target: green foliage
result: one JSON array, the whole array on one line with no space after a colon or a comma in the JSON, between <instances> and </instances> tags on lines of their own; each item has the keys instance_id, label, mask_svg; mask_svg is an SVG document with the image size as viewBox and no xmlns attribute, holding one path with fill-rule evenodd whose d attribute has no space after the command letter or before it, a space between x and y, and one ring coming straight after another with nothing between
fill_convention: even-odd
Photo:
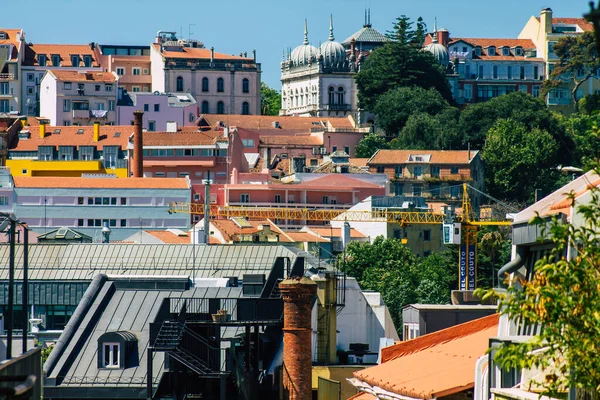
<instances>
[{"instance_id":1,"label":"green foliage","mask_svg":"<svg viewBox=\"0 0 600 400\"><path fill-rule=\"evenodd\" d=\"M281 108L281 96L280 92L276 90L269 87L265 82L261 82L261 115L270 115L274 116L278 115Z\"/></svg>"},{"instance_id":2,"label":"green foliage","mask_svg":"<svg viewBox=\"0 0 600 400\"><path fill-rule=\"evenodd\" d=\"M41 355L42 361L42 365L44 365L54 347L54 345L50 345L52 346L45 346L42 348Z\"/></svg>"},{"instance_id":3,"label":"green foliage","mask_svg":"<svg viewBox=\"0 0 600 400\"><path fill-rule=\"evenodd\" d=\"M557 169L559 144L547 131L537 128L530 129L523 123L510 119L499 119L490 130L484 147L482 157L486 164L486 187L489 194L495 197L504 197L521 201L532 201L536 189L541 189L544 193L548 193L558 175Z\"/></svg>"},{"instance_id":4,"label":"green foliage","mask_svg":"<svg viewBox=\"0 0 600 400\"><path fill-rule=\"evenodd\" d=\"M541 225L542 235L549 237L554 246L550 254L536 262L534 276L528 281L513 281L505 295L496 294L501 298L499 309L511 319L520 321L524 326L539 326L544 328L527 342L502 346L494 359L504 368L528 368L535 367L542 370L550 366L549 377L540 376L536 383L542 386L545 395L554 396L570 387L586 392L600 390L600 284L600 239L598 235L600 224L600 202L599 189L595 186L590 192L590 202L577 206L577 212L583 219L576 225L563 223L555 218L546 229L543 218L537 216L532 223ZM572 256L566 259L567 249ZM490 291L487 295L495 295Z\"/></svg>"},{"instance_id":5,"label":"green foliage","mask_svg":"<svg viewBox=\"0 0 600 400\"><path fill-rule=\"evenodd\" d=\"M397 328L401 327L401 312L403 307L412 303L448 303L450 299L450 291L456 281L455 275L456 265L456 260L452 263L442 255L433 255L425 259L418 259L409 248L396 239L385 239L379 235L372 243L350 242L346 249L345 271L348 276L355 277L363 290L372 290L380 292Z\"/></svg>"},{"instance_id":6,"label":"green foliage","mask_svg":"<svg viewBox=\"0 0 600 400\"><path fill-rule=\"evenodd\" d=\"M452 96L445 72L430 53L420 50L425 27L422 21L417 23L417 29L413 30L409 18L403 16L397 20L390 35L395 38L393 42L388 43L372 52L366 60L356 78L359 100L362 108L373 110L379 97L392 89L399 87L407 87L418 86L426 89L434 88L449 102L453 101Z\"/></svg>"},{"instance_id":7,"label":"green foliage","mask_svg":"<svg viewBox=\"0 0 600 400\"><path fill-rule=\"evenodd\" d=\"M583 114L591 115L600 112L600 94L592 94L586 96L579 100L578 105L579 112Z\"/></svg>"},{"instance_id":8,"label":"green foliage","mask_svg":"<svg viewBox=\"0 0 600 400\"><path fill-rule=\"evenodd\" d=\"M581 167L587 170L591 169L593 163L600 153L600 113L585 114L581 113L561 118L561 122L570 140L574 143L573 158L573 165L577 167Z\"/></svg>"},{"instance_id":9,"label":"green foliage","mask_svg":"<svg viewBox=\"0 0 600 400\"><path fill-rule=\"evenodd\" d=\"M478 266L477 277L477 287L482 288L492 288L497 286L497 274L498 268L509 262L511 258L511 244L510 237L511 229L506 227L488 226L481 227L478 234L477 257Z\"/></svg>"},{"instance_id":10,"label":"green foliage","mask_svg":"<svg viewBox=\"0 0 600 400\"><path fill-rule=\"evenodd\" d=\"M433 116L426 113L416 113L411 115L406 124L397 138L390 141L390 147L397 149L425 149L440 150L455 149L459 147L460 137L458 130L458 110L452 107L448 107L441 112Z\"/></svg>"},{"instance_id":11,"label":"green foliage","mask_svg":"<svg viewBox=\"0 0 600 400\"><path fill-rule=\"evenodd\" d=\"M373 133L369 133L364 136L359 142L356 147L356 157L361 158L369 158L373 156L378 149L386 149L389 147L385 139L377 134Z\"/></svg>"},{"instance_id":12,"label":"green foliage","mask_svg":"<svg viewBox=\"0 0 600 400\"><path fill-rule=\"evenodd\" d=\"M596 43L594 32L586 32L580 35L567 35L559 40L553 47L553 51L559 60L554 66L547 81L545 81L542 90L544 95L554 88L560 87L566 84L571 84L571 95L572 101L577 110L578 106L576 95L577 91L583 83L589 80L600 67L600 59L597 52Z\"/></svg>"}]
</instances>

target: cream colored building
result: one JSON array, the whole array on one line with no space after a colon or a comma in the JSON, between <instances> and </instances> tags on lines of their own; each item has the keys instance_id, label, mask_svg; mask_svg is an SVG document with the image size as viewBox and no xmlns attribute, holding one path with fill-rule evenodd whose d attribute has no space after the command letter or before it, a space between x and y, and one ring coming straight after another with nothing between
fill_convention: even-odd
<instances>
[{"instance_id":1,"label":"cream colored building","mask_svg":"<svg viewBox=\"0 0 600 400\"><path fill-rule=\"evenodd\" d=\"M25 57L25 36L23 30L19 29L8 29L0 28L0 114L19 114L21 107L22 100L21 91L21 65Z\"/></svg>"},{"instance_id":2,"label":"cream colored building","mask_svg":"<svg viewBox=\"0 0 600 400\"><path fill-rule=\"evenodd\" d=\"M554 18L552 9L548 8L541 9L539 17L533 16L529 19L525 26L519 35L518 39L529 39L535 44L537 51L537 57L542 58L546 64L546 79L550 74L559 60L552 50L552 46L557 43L560 39L569 35L576 35L593 30L593 26L583 18ZM567 84L563 87L552 90L548 95L547 100L548 104L566 107L570 106L572 102L570 96L571 90ZM600 75L596 74L581 86L576 95L579 100L586 95L596 93L600 91Z\"/></svg>"}]
</instances>

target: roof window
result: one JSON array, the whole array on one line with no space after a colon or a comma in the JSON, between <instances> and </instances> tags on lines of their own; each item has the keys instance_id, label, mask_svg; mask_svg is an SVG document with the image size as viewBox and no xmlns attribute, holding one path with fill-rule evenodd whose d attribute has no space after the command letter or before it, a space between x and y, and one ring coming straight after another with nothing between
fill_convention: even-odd
<instances>
[{"instance_id":1,"label":"roof window","mask_svg":"<svg viewBox=\"0 0 600 400\"><path fill-rule=\"evenodd\" d=\"M510 48L507 46L506 46L502 48L502 55L505 56L510 56Z\"/></svg>"},{"instance_id":2,"label":"roof window","mask_svg":"<svg viewBox=\"0 0 600 400\"><path fill-rule=\"evenodd\" d=\"M523 54L523 48L520 46L516 46L514 50L514 54L517 56L522 56Z\"/></svg>"},{"instance_id":3,"label":"roof window","mask_svg":"<svg viewBox=\"0 0 600 400\"><path fill-rule=\"evenodd\" d=\"M487 55L490 56L495 56L496 54L496 47L494 46L491 46L487 47Z\"/></svg>"},{"instance_id":4,"label":"roof window","mask_svg":"<svg viewBox=\"0 0 600 400\"><path fill-rule=\"evenodd\" d=\"M121 133L122 132L115 132L114 135L115 139L116 138L120 137Z\"/></svg>"},{"instance_id":5,"label":"roof window","mask_svg":"<svg viewBox=\"0 0 600 400\"><path fill-rule=\"evenodd\" d=\"M481 56L481 54L482 50L480 46L476 46L474 49L474 54L477 56Z\"/></svg>"},{"instance_id":6,"label":"roof window","mask_svg":"<svg viewBox=\"0 0 600 400\"><path fill-rule=\"evenodd\" d=\"M139 366L138 341L137 336L133 333L129 331L117 331L113 332L106 332L98 338L98 344L97 365L99 369L125 369Z\"/></svg>"},{"instance_id":7,"label":"roof window","mask_svg":"<svg viewBox=\"0 0 600 400\"><path fill-rule=\"evenodd\" d=\"M7 38L8 40L8 34L6 32L2 31L0 31L0 39L6 40Z\"/></svg>"},{"instance_id":8,"label":"roof window","mask_svg":"<svg viewBox=\"0 0 600 400\"><path fill-rule=\"evenodd\" d=\"M77 132L77 134L83 134L84 133L84 129L78 129Z\"/></svg>"},{"instance_id":9,"label":"roof window","mask_svg":"<svg viewBox=\"0 0 600 400\"><path fill-rule=\"evenodd\" d=\"M55 129L53 133L56 134L60 134L61 130L59 129Z\"/></svg>"}]
</instances>

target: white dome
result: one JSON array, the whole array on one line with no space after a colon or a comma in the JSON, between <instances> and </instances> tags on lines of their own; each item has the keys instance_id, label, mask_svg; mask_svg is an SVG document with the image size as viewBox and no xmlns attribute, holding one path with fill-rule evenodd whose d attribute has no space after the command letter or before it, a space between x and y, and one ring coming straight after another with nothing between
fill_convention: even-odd
<instances>
[{"instance_id":1,"label":"white dome","mask_svg":"<svg viewBox=\"0 0 600 400\"><path fill-rule=\"evenodd\" d=\"M436 58L437 62L445 68L449 64L450 58L449 53L447 48L441 44L435 42L426 46L424 50L430 52Z\"/></svg>"},{"instance_id":2,"label":"white dome","mask_svg":"<svg viewBox=\"0 0 600 400\"><path fill-rule=\"evenodd\" d=\"M308 39L307 22L305 19L304 30L304 39L303 44L295 48L292 52L290 57L290 61L295 65L305 65L312 62L316 61L318 50L315 46L310 45Z\"/></svg>"},{"instance_id":3,"label":"white dome","mask_svg":"<svg viewBox=\"0 0 600 400\"><path fill-rule=\"evenodd\" d=\"M335 41L333 33L333 27L332 16L330 16L330 33L328 41L321 45L320 50L324 63L326 67L336 67L340 66L344 64L346 60L346 51L342 44Z\"/></svg>"}]
</instances>

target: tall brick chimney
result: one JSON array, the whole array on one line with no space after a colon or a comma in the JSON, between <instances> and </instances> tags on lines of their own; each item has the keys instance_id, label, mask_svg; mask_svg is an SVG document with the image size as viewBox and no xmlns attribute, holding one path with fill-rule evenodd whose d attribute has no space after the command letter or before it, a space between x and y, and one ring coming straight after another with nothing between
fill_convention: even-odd
<instances>
[{"instance_id":1,"label":"tall brick chimney","mask_svg":"<svg viewBox=\"0 0 600 400\"><path fill-rule=\"evenodd\" d=\"M142 122L144 111L138 110L134 112L134 122L133 161L131 169L133 177L143 177L143 133L142 128L143 124Z\"/></svg>"},{"instance_id":2,"label":"tall brick chimney","mask_svg":"<svg viewBox=\"0 0 600 400\"><path fill-rule=\"evenodd\" d=\"M289 400L312 400L312 378L311 313L313 299L317 291L317 284L307 277L294 277L280 282L279 287L284 303L284 348L283 361L284 365L283 376L284 388L289 394Z\"/></svg>"}]
</instances>

